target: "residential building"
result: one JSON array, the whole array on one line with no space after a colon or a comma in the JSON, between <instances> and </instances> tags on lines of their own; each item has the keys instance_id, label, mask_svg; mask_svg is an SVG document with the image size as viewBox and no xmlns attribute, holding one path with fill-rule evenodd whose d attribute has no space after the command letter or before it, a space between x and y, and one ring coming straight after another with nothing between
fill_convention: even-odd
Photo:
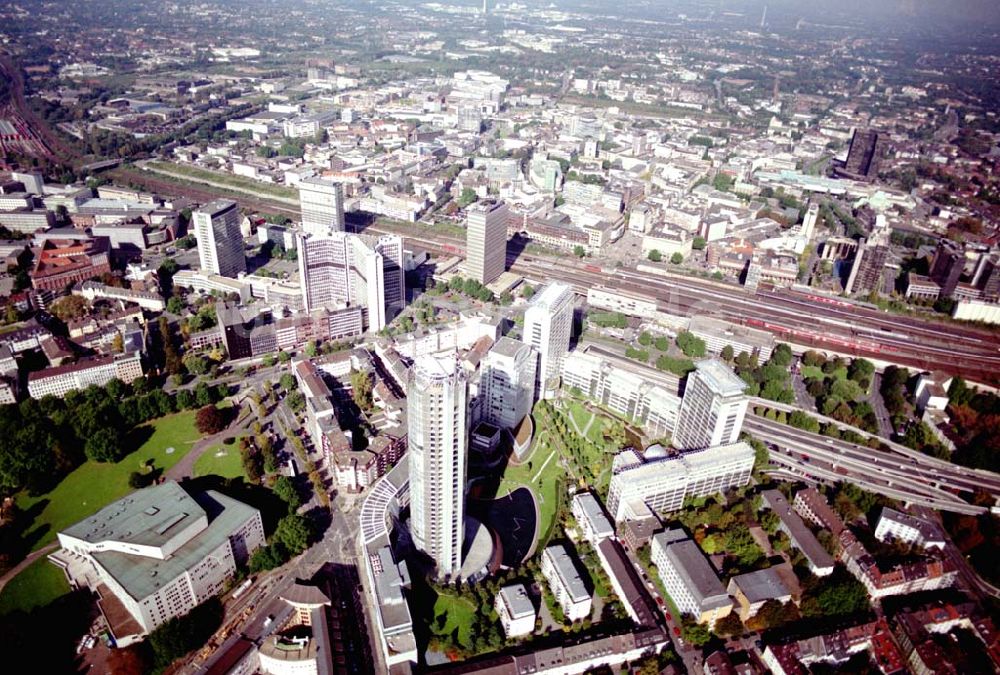
<instances>
[{"instance_id":1,"label":"residential building","mask_svg":"<svg viewBox=\"0 0 1000 675\"><path fill-rule=\"evenodd\" d=\"M317 675L334 672L334 652L327 613L332 601L320 588L296 582L281 593L280 600L289 609L280 613L278 617L285 617L270 635L262 639L258 649L260 672L269 675Z\"/></svg>"},{"instance_id":2,"label":"residential building","mask_svg":"<svg viewBox=\"0 0 1000 675\"><path fill-rule=\"evenodd\" d=\"M748 402L744 392L747 384L740 378L720 359L710 358L696 363L696 370L688 375L678 418L677 429L673 439L674 446L683 450L696 449L735 443L739 437Z\"/></svg>"},{"instance_id":3,"label":"residential building","mask_svg":"<svg viewBox=\"0 0 1000 675\"><path fill-rule=\"evenodd\" d=\"M38 399L48 396L62 397L72 390L83 390L92 385L103 386L113 379L118 379L123 382L130 383L143 375L140 352L94 357L29 373L28 378L28 393L33 398Z\"/></svg>"},{"instance_id":4,"label":"residential building","mask_svg":"<svg viewBox=\"0 0 1000 675\"><path fill-rule=\"evenodd\" d=\"M833 572L835 562L831 555L827 552L799 516L792 509L785 497L778 490L772 489L761 492L764 506L772 510L779 518L779 529L788 536L792 545L802 552L812 573L817 576L825 576Z\"/></svg>"},{"instance_id":5,"label":"residential building","mask_svg":"<svg viewBox=\"0 0 1000 675\"><path fill-rule=\"evenodd\" d=\"M74 289L73 293L89 300L102 299L118 300L128 303L133 303L150 312L160 312L164 311L166 303L162 296L156 292L136 290L111 286L96 281L85 281Z\"/></svg>"},{"instance_id":6,"label":"residential building","mask_svg":"<svg viewBox=\"0 0 1000 675\"><path fill-rule=\"evenodd\" d=\"M613 538L605 538L595 544L595 551L615 594L620 599L631 619L637 626L654 627L663 625L663 615L639 574L637 567L627 555L621 543Z\"/></svg>"},{"instance_id":7,"label":"residential building","mask_svg":"<svg viewBox=\"0 0 1000 675\"><path fill-rule=\"evenodd\" d=\"M944 534L940 526L929 520L898 511L888 507L883 507L874 533L877 540L885 542L899 542L925 549L932 548L943 549L946 543Z\"/></svg>"},{"instance_id":8,"label":"residential building","mask_svg":"<svg viewBox=\"0 0 1000 675\"><path fill-rule=\"evenodd\" d=\"M718 577L696 543L687 537L683 531L675 529L662 532L653 536L651 547L651 557L666 591L681 613L692 616L698 623L707 623L712 627L717 620L731 614L733 603Z\"/></svg>"},{"instance_id":9,"label":"residential building","mask_svg":"<svg viewBox=\"0 0 1000 675\"><path fill-rule=\"evenodd\" d=\"M740 619L745 622L756 614L765 603L772 600L780 603L797 602L800 596L800 590L796 576L790 565L786 564L734 576L730 579L727 589L728 593L735 599Z\"/></svg>"},{"instance_id":10,"label":"residential building","mask_svg":"<svg viewBox=\"0 0 1000 675\"><path fill-rule=\"evenodd\" d=\"M505 635L508 639L531 634L534 630L537 613L533 602L529 595L526 587L522 584L514 584L500 589L495 601L495 609L500 619Z\"/></svg>"},{"instance_id":11,"label":"residential building","mask_svg":"<svg viewBox=\"0 0 1000 675\"><path fill-rule=\"evenodd\" d=\"M192 217L195 235L197 239L201 271L226 277L234 277L247 271L243 240L240 225L240 211L235 201L221 199L209 203L193 212Z\"/></svg>"},{"instance_id":12,"label":"residential building","mask_svg":"<svg viewBox=\"0 0 1000 675\"><path fill-rule=\"evenodd\" d=\"M467 251L466 268L468 276L485 285L495 281L506 270L507 223L509 212L505 204L501 202L486 202L476 203L468 207L466 222Z\"/></svg>"},{"instance_id":13,"label":"residential building","mask_svg":"<svg viewBox=\"0 0 1000 675\"><path fill-rule=\"evenodd\" d=\"M483 399L482 420L499 428L513 430L530 413L534 402L534 390L538 358L534 348L504 335L497 341L487 353L480 366L480 395Z\"/></svg>"},{"instance_id":14,"label":"residential building","mask_svg":"<svg viewBox=\"0 0 1000 675\"><path fill-rule=\"evenodd\" d=\"M109 242L106 237L77 239L45 239L36 257L34 267L30 273L33 289L40 291L61 292L76 283L106 274L111 272Z\"/></svg>"},{"instance_id":15,"label":"residential building","mask_svg":"<svg viewBox=\"0 0 1000 675\"><path fill-rule=\"evenodd\" d=\"M953 603L939 601L914 608L908 607L893 617L895 627L894 634L910 671L918 675L930 675L945 673L1000 672L1000 636L992 618L982 615L974 602ZM972 639L962 640L955 639L957 629Z\"/></svg>"},{"instance_id":16,"label":"residential building","mask_svg":"<svg viewBox=\"0 0 1000 675\"><path fill-rule=\"evenodd\" d=\"M458 365L456 354L420 357L411 369L407 389L408 442L410 499L410 529L415 547L430 557L440 578L454 577L461 570L463 549L465 492L468 432L468 387L464 372Z\"/></svg>"},{"instance_id":17,"label":"residential building","mask_svg":"<svg viewBox=\"0 0 1000 675\"><path fill-rule=\"evenodd\" d=\"M808 675L814 671L814 666L823 666L836 672L855 656L867 651L870 655L873 668L887 675L907 673L906 662L894 640L885 619L848 627L825 634L811 636L787 642L768 644L762 655L763 664L775 675Z\"/></svg>"},{"instance_id":18,"label":"residential building","mask_svg":"<svg viewBox=\"0 0 1000 675\"><path fill-rule=\"evenodd\" d=\"M548 583L550 590L569 621L582 620L589 617L592 609L592 599L577 566L563 545L553 545L545 548L542 555L541 570Z\"/></svg>"},{"instance_id":19,"label":"residential building","mask_svg":"<svg viewBox=\"0 0 1000 675\"><path fill-rule=\"evenodd\" d=\"M572 332L574 311L574 294L569 286L560 282L551 282L533 297L524 315L523 338L524 342L533 347L539 354L539 366L536 372L535 399L542 398L543 393L550 391L551 387L550 382L559 376L563 359L568 351Z\"/></svg>"},{"instance_id":20,"label":"residential building","mask_svg":"<svg viewBox=\"0 0 1000 675\"><path fill-rule=\"evenodd\" d=\"M614 536L615 532L613 526L606 515L602 506L592 492L579 492L573 496L571 508L578 527L579 527L584 538L593 545L597 545L602 540Z\"/></svg>"},{"instance_id":21,"label":"residential building","mask_svg":"<svg viewBox=\"0 0 1000 675\"><path fill-rule=\"evenodd\" d=\"M753 467L754 451L746 442L738 442L691 452L670 454L661 446L652 446L642 455L633 450L626 450L615 457L607 501L609 512L616 522L643 517L648 509L654 512L671 512L679 509L687 497L706 496L748 483Z\"/></svg>"},{"instance_id":22,"label":"residential building","mask_svg":"<svg viewBox=\"0 0 1000 675\"><path fill-rule=\"evenodd\" d=\"M311 177L300 180L298 184L301 213L302 228L306 234L317 235L326 235L335 232L343 232L345 223L344 212L344 199L343 184L334 181L317 177Z\"/></svg>"},{"instance_id":23,"label":"residential building","mask_svg":"<svg viewBox=\"0 0 1000 675\"><path fill-rule=\"evenodd\" d=\"M810 522L819 527L830 531L834 537L838 537L840 533L845 528L842 520L832 509L824 496L819 493L814 487L797 491L793 501L793 508L803 519Z\"/></svg>"},{"instance_id":24,"label":"residential building","mask_svg":"<svg viewBox=\"0 0 1000 675\"><path fill-rule=\"evenodd\" d=\"M88 586L98 592L105 617L115 620L109 629L119 642L130 636L146 634L174 617L182 616L204 601L222 592L225 584L253 552L264 545L264 529L259 511L213 490L192 497L173 480L132 493L57 534L61 550L49 557L65 571L72 585L77 587Z\"/></svg>"}]
</instances>

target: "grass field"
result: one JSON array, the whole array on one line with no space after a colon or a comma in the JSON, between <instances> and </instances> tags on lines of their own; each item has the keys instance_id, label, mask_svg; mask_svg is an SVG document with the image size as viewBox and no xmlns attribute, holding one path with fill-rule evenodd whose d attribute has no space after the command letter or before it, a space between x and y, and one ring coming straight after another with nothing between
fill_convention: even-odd
<instances>
[{"instance_id":1,"label":"grass field","mask_svg":"<svg viewBox=\"0 0 1000 675\"><path fill-rule=\"evenodd\" d=\"M46 557L42 557L27 567L6 585L0 595L0 615L18 609L27 611L35 607L43 606L69 592L70 588L62 570L50 563Z\"/></svg>"},{"instance_id":2,"label":"grass field","mask_svg":"<svg viewBox=\"0 0 1000 675\"><path fill-rule=\"evenodd\" d=\"M559 479L563 474L558 462L558 454L549 446L544 437L545 432L541 431L534 442L534 447L526 462L516 465L507 464L497 495L503 496L522 486L529 488L534 496L539 510L538 541L546 541L554 523L556 512L560 497L558 493Z\"/></svg>"},{"instance_id":3,"label":"grass field","mask_svg":"<svg viewBox=\"0 0 1000 675\"><path fill-rule=\"evenodd\" d=\"M133 490L128 483L130 473L140 469L151 459L155 469L166 470L175 465L192 447L199 435L194 425L195 411L187 411L158 419L141 427L152 428L152 434L139 448L115 464L87 461L67 476L49 493L36 496L20 495L17 506L27 511L40 502L47 502L35 519L32 531L40 535L34 545L33 550L43 547L56 538L56 533Z\"/></svg>"},{"instance_id":4,"label":"grass field","mask_svg":"<svg viewBox=\"0 0 1000 675\"><path fill-rule=\"evenodd\" d=\"M213 475L229 478L243 477L245 475L238 446L234 443L228 446L220 445L206 450L196 461L194 465L194 477Z\"/></svg>"},{"instance_id":5,"label":"grass field","mask_svg":"<svg viewBox=\"0 0 1000 675\"><path fill-rule=\"evenodd\" d=\"M434 607L433 614L432 631L443 636L452 634L457 628L458 632L458 642L465 648L471 648L471 642L469 632L471 627L475 622L474 618L477 609L470 601L451 595L442 594L437 597ZM438 618L443 614L447 617L443 628L438 628Z\"/></svg>"}]
</instances>

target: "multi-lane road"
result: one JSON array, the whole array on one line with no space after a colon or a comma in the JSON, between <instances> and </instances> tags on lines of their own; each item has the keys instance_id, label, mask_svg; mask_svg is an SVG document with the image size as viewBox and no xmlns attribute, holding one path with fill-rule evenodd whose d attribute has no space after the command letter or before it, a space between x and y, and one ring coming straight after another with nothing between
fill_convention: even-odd
<instances>
[{"instance_id":1,"label":"multi-lane road","mask_svg":"<svg viewBox=\"0 0 1000 675\"><path fill-rule=\"evenodd\" d=\"M871 492L882 494L910 504L946 511L969 514L980 514L986 508L970 504L957 493L971 493L978 489L987 491L995 497L1000 496L1000 475L955 465L911 451L903 454L892 444L885 444L886 450L876 450L837 439L810 433L748 413L743 429L772 447L771 462L783 474L823 482L850 482Z\"/></svg>"}]
</instances>

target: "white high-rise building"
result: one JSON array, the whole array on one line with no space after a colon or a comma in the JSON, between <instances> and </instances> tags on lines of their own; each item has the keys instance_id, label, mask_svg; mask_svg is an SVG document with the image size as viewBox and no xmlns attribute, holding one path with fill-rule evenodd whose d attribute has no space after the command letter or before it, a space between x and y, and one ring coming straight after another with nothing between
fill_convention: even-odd
<instances>
[{"instance_id":1,"label":"white high-rise building","mask_svg":"<svg viewBox=\"0 0 1000 675\"><path fill-rule=\"evenodd\" d=\"M333 306L346 303L350 300L347 277L348 264L347 237L342 233L326 235L299 235L298 244L298 262L304 307L308 311L326 306Z\"/></svg>"},{"instance_id":2,"label":"white high-rise building","mask_svg":"<svg viewBox=\"0 0 1000 675\"><path fill-rule=\"evenodd\" d=\"M525 313L523 332L523 342L535 348L539 355L539 365L536 375L536 388L535 397L539 399L546 388L547 383L560 374L562 361L569 348L572 331L574 306L574 294L569 286L560 282L552 282L534 296Z\"/></svg>"},{"instance_id":3,"label":"white high-rise building","mask_svg":"<svg viewBox=\"0 0 1000 675\"><path fill-rule=\"evenodd\" d=\"M240 214L236 201L220 199L206 204L192 214L195 234L197 241L201 271L227 277L234 277L247 270L244 249L244 243L240 227Z\"/></svg>"},{"instance_id":4,"label":"white high-rise building","mask_svg":"<svg viewBox=\"0 0 1000 675\"><path fill-rule=\"evenodd\" d=\"M676 448L684 450L699 449L735 443L739 438L748 403L744 391L747 384L717 357L696 362L696 370L688 375L673 442Z\"/></svg>"},{"instance_id":5,"label":"white high-rise building","mask_svg":"<svg viewBox=\"0 0 1000 675\"><path fill-rule=\"evenodd\" d=\"M434 561L439 579L459 575L462 564L467 447L468 440L467 429L467 380L454 352L446 355L430 355L419 358L411 370L407 388L408 410L408 441L410 508L410 529L415 546Z\"/></svg>"},{"instance_id":6,"label":"white high-rise building","mask_svg":"<svg viewBox=\"0 0 1000 675\"><path fill-rule=\"evenodd\" d=\"M470 206L467 210L467 250L466 269L469 276L483 284L488 284L494 281L504 272L506 265L507 230L508 210L506 205L500 202L480 202Z\"/></svg>"},{"instance_id":7,"label":"white high-rise building","mask_svg":"<svg viewBox=\"0 0 1000 675\"><path fill-rule=\"evenodd\" d=\"M483 360L481 367L480 389L484 401L482 411L484 421L500 428L514 429L526 415L530 413L533 404L537 364L537 355L533 348L517 340L504 336L497 341Z\"/></svg>"},{"instance_id":8,"label":"white high-rise building","mask_svg":"<svg viewBox=\"0 0 1000 675\"><path fill-rule=\"evenodd\" d=\"M344 228L344 202L343 185L334 181L317 177L309 177L298 182L301 211L302 228L308 234L326 234L334 232L342 232Z\"/></svg>"},{"instance_id":9,"label":"white high-rise building","mask_svg":"<svg viewBox=\"0 0 1000 675\"><path fill-rule=\"evenodd\" d=\"M402 266L402 239L396 235L387 235L375 238L341 232L300 236L298 240L298 260L304 308L308 311L319 308L349 305L367 308L367 330L381 330L393 314L401 310L405 303L405 284Z\"/></svg>"}]
</instances>

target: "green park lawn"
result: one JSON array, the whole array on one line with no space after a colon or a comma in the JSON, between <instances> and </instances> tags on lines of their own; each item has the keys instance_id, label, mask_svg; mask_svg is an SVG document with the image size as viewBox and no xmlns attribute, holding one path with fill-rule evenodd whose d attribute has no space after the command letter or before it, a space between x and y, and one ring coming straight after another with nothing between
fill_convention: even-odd
<instances>
[{"instance_id":1,"label":"green park lawn","mask_svg":"<svg viewBox=\"0 0 1000 675\"><path fill-rule=\"evenodd\" d=\"M476 607L466 599L446 594L439 594L435 603L433 613L434 619L431 626L432 631L437 634L443 636L451 635L457 628L458 631L458 642L465 648L471 648L471 642L469 632L471 627L475 622ZM438 628L438 619L443 613L447 617L443 628Z\"/></svg>"},{"instance_id":2,"label":"green park lawn","mask_svg":"<svg viewBox=\"0 0 1000 675\"><path fill-rule=\"evenodd\" d=\"M47 502L35 519L31 533L45 528L32 550L40 548L55 540L57 532L69 526L132 491L128 482L130 473L141 469L150 459L155 469L166 471L175 465L193 446L200 436L194 425L195 411L186 411L157 419L140 427L152 428L152 435L137 449L116 463L101 463L88 460L68 475L49 493L33 496L22 493L18 499L18 506L25 512L43 500Z\"/></svg>"},{"instance_id":3,"label":"green park lawn","mask_svg":"<svg viewBox=\"0 0 1000 675\"><path fill-rule=\"evenodd\" d=\"M42 557L27 567L7 584L0 593L0 615L19 609L28 611L36 607L44 606L70 591L69 585L62 570L50 562L46 557Z\"/></svg>"},{"instance_id":4,"label":"green park lawn","mask_svg":"<svg viewBox=\"0 0 1000 675\"><path fill-rule=\"evenodd\" d=\"M548 443L545 437L550 431L544 429L538 429L533 444L533 448L523 462L518 465L508 464L506 468L498 490L498 495L503 496L523 486L528 487L533 493L539 511L538 542L547 541L553 526L560 498L558 490L560 478L563 474L558 462L559 458L558 454Z\"/></svg>"},{"instance_id":5,"label":"green park lawn","mask_svg":"<svg viewBox=\"0 0 1000 675\"><path fill-rule=\"evenodd\" d=\"M235 443L231 445L218 445L207 450L195 461L193 473L195 477L214 475L226 478L236 478L245 476L238 445Z\"/></svg>"}]
</instances>

